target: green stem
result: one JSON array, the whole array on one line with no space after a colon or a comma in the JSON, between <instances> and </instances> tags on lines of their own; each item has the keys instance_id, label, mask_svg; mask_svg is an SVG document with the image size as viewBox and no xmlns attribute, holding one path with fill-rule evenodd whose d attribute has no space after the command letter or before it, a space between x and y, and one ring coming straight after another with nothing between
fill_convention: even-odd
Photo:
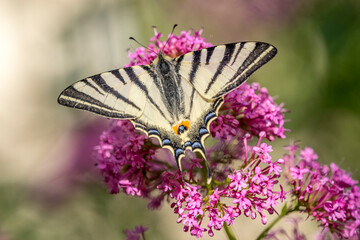
<instances>
[{"instance_id":1,"label":"green stem","mask_svg":"<svg viewBox=\"0 0 360 240\"><path fill-rule=\"evenodd\" d=\"M223 227L224 225L224 228L229 240L236 240L236 238L233 231L230 226L228 226L224 221Z\"/></svg>"},{"instance_id":2,"label":"green stem","mask_svg":"<svg viewBox=\"0 0 360 240\"><path fill-rule=\"evenodd\" d=\"M293 212L299 210L298 207L296 207L292 209L288 209L280 214L278 218L277 218L269 225L267 227L256 239L256 240L260 240L264 238L268 233L271 228L279 221L284 217Z\"/></svg>"}]
</instances>

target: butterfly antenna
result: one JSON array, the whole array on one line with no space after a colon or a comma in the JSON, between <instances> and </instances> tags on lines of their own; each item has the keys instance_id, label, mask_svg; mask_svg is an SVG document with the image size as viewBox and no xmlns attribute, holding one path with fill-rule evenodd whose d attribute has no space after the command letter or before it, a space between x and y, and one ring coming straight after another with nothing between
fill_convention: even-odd
<instances>
[{"instance_id":1,"label":"butterfly antenna","mask_svg":"<svg viewBox=\"0 0 360 240\"><path fill-rule=\"evenodd\" d=\"M143 47L148 51L150 51L156 54L158 54L156 52L151 49L150 49L139 42L134 38L133 37L129 37L129 39L134 41L138 44Z\"/></svg>"},{"instance_id":2,"label":"butterfly antenna","mask_svg":"<svg viewBox=\"0 0 360 240\"><path fill-rule=\"evenodd\" d=\"M162 53L165 47L168 43L171 37L172 36L175 29L178 25L176 24L175 23L172 29L171 33L166 42L161 51Z\"/></svg>"}]
</instances>

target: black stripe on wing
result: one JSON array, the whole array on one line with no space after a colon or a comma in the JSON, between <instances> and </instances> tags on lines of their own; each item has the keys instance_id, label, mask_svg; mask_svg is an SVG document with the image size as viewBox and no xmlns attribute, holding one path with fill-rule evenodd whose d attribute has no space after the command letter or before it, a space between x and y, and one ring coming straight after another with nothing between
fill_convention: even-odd
<instances>
[{"instance_id":1,"label":"black stripe on wing","mask_svg":"<svg viewBox=\"0 0 360 240\"><path fill-rule=\"evenodd\" d=\"M111 94L117 98L120 99L126 103L130 105L140 111L141 111L141 108L138 106L132 101L122 95L117 91L106 83L104 79L100 76L102 75L95 75L90 78L103 90L103 91L109 94Z\"/></svg>"},{"instance_id":2,"label":"black stripe on wing","mask_svg":"<svg viewBox=\"0 0 360 240\"><path fill-rule=\"evenodd\" d=\"M206 49L207 54L206 57L206 63L204 64L208 65L210 61L210 60L215 48L215 46L211 47L210 47Z\"/></svg>"},{"instance_id":3,"label":"black stripe on wing","mask_svg":"<svg viewBox=\"0 0 360 240\"><path fill-rule=\"evenodd\" d=\"M90 87L94 90L101 95L105 95L100 91L98 91L100 90L86 79L82 80L82 82L86 84L86 85Z\"/></svg>"},{"instance_id":4,"label":"black stripe on wing","mask_svg":"<svg viewBox=\"0 0 360 240\"><path fill-rule=\"evenodd\" d=\"M190 102L189 110L186 114L185 118L189 119L190 118L190 114L191 114L194 103L195 90L196 92L195 88L192 88L192 92L191 93L189 102Z\"/></svg>"},{"instance_id":5,"label":"black stripe on wing","mask_svg":"<svg viewBox=\"0 0 360 240\"><path fill-rule=\"evenodd\" d=\"M194 51L193 53L193 57L192 68L190 72L189 79L190 83L193 83L194 80L198 69L200 64L201 56L201 51Z\"/></svg>"},{"instance_id":6,"label":"black stripe on wing","mask_svg":"<svg viewBox=\"0 0 360 240\"><path fill-rule=\"evenodd\" d=\"M131 67L127 67L129 68L124 68L124 70L127 74L131 81L141 89L145 94L147 98L150 102L157 110L162 116L165 119L170 123L170 122L166 117L163 111L162 110L156 103L150 95L149 92L148 88L142 83L136 75L134 71ZM156 77L152 74L154 74L150 69L145 66L146 67L141 67L145 70L146 70L151 77Z\"/></svg>"},{"instance_id":7,"label":"black stripe on wing","mask_svg":"<svg viewBox=\"0 0 360 240\"><path fill-rule=\"evenodd\" d=\"M146 65L141 65L140 67L144 69L150 76L153 80L153 82L157 88L161 96L164 105L166 105L165 102L167 101L165 95L166 94L163 89L162 85L157 77L156 73L149 67ZM154 101L150 102L157 108L163 117L170 123L171 121L167 118L165 116L164 112L161 112L166 109L161 109ZM167 111L170 115L172 118L174 113L171 110L171 109L166 108ZM151 98L150 101L152 100Z\"/></svg>"},{"instance_id":8,"label":"black stripe on wing","mask_svg":"<svg viewBox=\"0 0 360 240\"><path fill-rule=\"evenodd\" d=\"M111 73L125 85L127 84L124 79L121 75L120 73L120 69L116 69L109 72Z\"/></svg>"},{"instance_id":9,"label":"black stripe on wing","mask_svg":"<svg viewBox=\"0 0 360 240\"><path fill-rule=\"evenodd\" d=\"M62 105L79 109L90 111L94 113L112 118L116 118L127 119L135 118L135 116L119 112L114 110L108 106L103 103L84 93L77 90L72 86L70 86L62 92L58 99L58 103Z\"/></svg>"},{"instance_id":10,"label":"black stripe on wing","mask_svg":"<svg viewBox=\"0 0 360 240\"><path fill-rule=\"evenodd\" d=\"M179 56L177 59L176 57L175 70L177 72L179 72L182 60L183 60L184 56L185 55L183 55Z\"/></svg>"},{"instance_id":11,"label":"black stripe on wing","mask_svg":"<svg viewBox=\"0 0 360 240\"><path fill-rule=\"evenodd\" d=\"M216 95L215 94L214 98L219 97L225 94L239 86L253 73L259 68L272 59L277 53L277 49L271 45L267 44L268 43L257 42L255 47L251 53L247 57L244 62L237 71L234 75L225 85L226 87ZM267 51L270 51L267 53L261 57L262 54ZM254 65L247 69L252 63Z\"/></svg>"},{"instance_id":12,"label":"black stripe on wing","mask_svg":"<svg viewBox=\"0 0 360 240\"><path fill-rule=\"evenodd\" d=\"M220 63L216 71L208 85L205 91L205 94L207 94L213 84L214 84L218 77L222 72L224 68L230 61L234 52L235 46L237 44L227 44L225 50L225 52L223 58Z\"/></svg>"},{"instance_id":13,"label":"black stripe on wing","mask_svg":"<svg viewBox=\"0 0 360 240\"><path fill-rule=\"evenodd\" d=\"M239 54L243 48L244 46L244 42L241 42L237 51L234 58L233 62L230 64L233 65L236 61L237 59Z\"/></svg>"}]
</instances>

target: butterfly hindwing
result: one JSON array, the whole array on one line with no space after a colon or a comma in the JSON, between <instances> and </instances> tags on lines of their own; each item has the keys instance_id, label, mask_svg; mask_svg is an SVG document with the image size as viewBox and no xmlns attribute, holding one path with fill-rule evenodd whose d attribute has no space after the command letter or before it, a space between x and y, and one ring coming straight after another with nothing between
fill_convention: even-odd
<instances>
[{"instance_id":1,"label":"butterfly hindwing","mask_svg":"<svg viewBox=\"0 0 360 240\"><path fill-rule=\"evenodd\" d=\"M188 53L175 59L173 63L177 65L178 72L183 78L190 82L199 93L205 98L209 100L213 100L233 90L239 86L255 71L274 57L277 52L276 48L269 44L260 42L240 42L216 46Z\"/></svg>"},{"instance_id":2,"label":"butterfly hindwing","mask_svg":"<svg viewBox=\"0 0 360 240\"><path fill-rule=\"evenodd\" d=\"M186 149L199 152L205 158L204 140L209 134L209 126L212 120L216 119L218 110L221 105L223 100L221 97L216 101L204 99L194 88L189 82L179 77L178 80L178 92L181 92L182 98L177 115L177 119L172 115L164 98L163 88L157 76L153 76L154 82L149 92L152 97L152 101L148 100L144 108L144 112L139 118L132 120L136 128L146 133L148 136L157 138L162 147L169 149L173 154L180 171L181 167L180 162L185 153ZM177 134L173 127L179 122L185 121L189 122L188 129L181 134ZM151 68L144 67L148 71L150 75L154 75Z\"/></svg>"},{"instance_id":3,"label":"butterfly hindwing","mask_svg":"<svg viewBox=\"0 0 360 240\"><path fill-rule=\"evenodd\" d=\"M191 84L180 76L182 81L181 82L182 89L184 90L185 112L185 119L188 119L190 123L190 127L187 133L186 137L189 142L187 147L193 151L199 151L205 157L204 146L204 142L205 138L209 135L210 130L209 129L210 123L217 117L218 111L223 101L222 102L222 98L219 98L220 101L210 101L202 97Z\"/></svg>"},{"instance_id":4,"label":"butterfly hindwing","mask_svg":"<svg viewBox=\"0 0 360 240\"><path fill-rule=\"evenodd\" d=\"M128 119L136 118L142 115L149 94L144 89L150 88L153 82L152 79L144 69L138 66L134 66L126 68L113 70L89 77L79 81L67 88L61 93L58 99L59 103L66 106L89 111L109 118Z\"/></svg>"}]
</instances>

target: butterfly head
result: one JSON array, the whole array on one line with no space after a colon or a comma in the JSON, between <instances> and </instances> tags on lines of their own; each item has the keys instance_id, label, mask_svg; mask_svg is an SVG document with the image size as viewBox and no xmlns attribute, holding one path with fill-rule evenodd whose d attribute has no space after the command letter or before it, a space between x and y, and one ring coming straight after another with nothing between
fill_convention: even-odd
<instances>
[{"instance_id":1,"label":"butterfly head","mask_svg":"<svg viewBox=\"0 0 360 240\"><path fill-rule=\"evenodd\" d=\"M171 62L172 59L171 58L167 56L162 53L159 53L155 60L153 61L153 65L156 66L156 67L162 75L166 75L172 70L173 64Z\"/></svg>"}]
</instances>

